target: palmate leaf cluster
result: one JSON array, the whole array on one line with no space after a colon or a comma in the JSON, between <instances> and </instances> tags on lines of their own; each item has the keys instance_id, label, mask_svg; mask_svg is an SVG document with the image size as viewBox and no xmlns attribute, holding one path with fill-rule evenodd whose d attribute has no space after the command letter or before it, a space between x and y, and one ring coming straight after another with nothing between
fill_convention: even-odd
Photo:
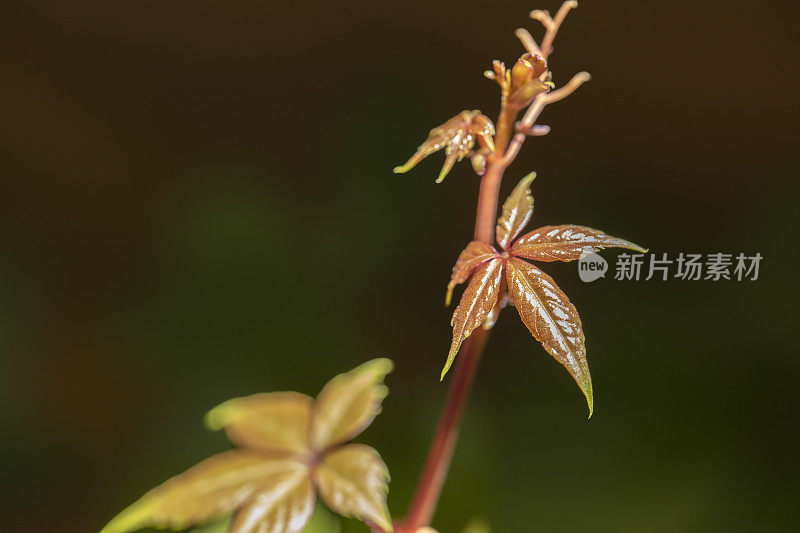
<instances>
[{"instance_id":1,"label":"palmate leaf cluster","mask_svg":"<svg viewBox=\"0 0 800 533\"><path fill-rule=\"evenodd\" d=\"M103 529L101 533L124 533L147 527L182 529L210 522L234 511L227 529L230 533L302 532L314 513L318 496L333 511L346 517L354 517L387 533L393 529L386 501L389 473L378 452L367 445L348 443L372 422L388 392L383 380L393 367L388 359L375 359L336 377L326 384L316 399L296 392L264 393L228 401L207 413L206 422L211 429L223 429L236 448L213 456L150 491L116 517Z\"/></svg>"},{"instance_id":2,"label":"palmate leaf cluster","mask_svg":"<svg viewBox=\"0 0 800 533\"><path fill-rule=\"evenodd\" d=\"M577 225L544 226L517 238L532 216L534 202L529 188L536 174L530 174L521 180L504 204L495 232L498 249L483 241L471 241L460 255L453 269L446 298L449 303L455 285L470 280L452 317L453 339L442 374L442 379L454 361L462 343L479 326L492 327L502 306L512 302L529 331L556 360L565 366L585 395L591 416L593 409L592 383L586 356L585 337L577 310L553 279L528 261L571 261L579 259L583 253L609 247L619 247L645 252L641 247L625 240L610 236L599 230Z\"/></svg>"}]
</instances>

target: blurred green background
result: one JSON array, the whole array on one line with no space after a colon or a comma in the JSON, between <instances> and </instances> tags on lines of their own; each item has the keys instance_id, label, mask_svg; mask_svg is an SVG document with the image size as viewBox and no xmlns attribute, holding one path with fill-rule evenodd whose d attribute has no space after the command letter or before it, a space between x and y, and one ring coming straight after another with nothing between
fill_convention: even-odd
<instances>
[{"instance_id":1,"label":"blurred green background","mask_svg":"<svg viewBox=\"0 0 800 533\"><path fill-rule=\"evenodd\" d=\"M464 162L440 186L432 183L443 158L435 155L405 176L391 174L433 127L466 108L497 114L497 87L480 75L495 57L511 62L522 52L512 30L524 25L541 35L528 10L558 8L557 1L344 3L170 1L166 2L5 1L0 22L2 157L0 264L0 403L3 530L19 532L93 532L143 492L229 444L202 427L203 413L225 399L261 391L294 390L315 394L329 377L379 355L396 361L384 412L360 439L380 449L393 475L389 502L395 516L405 512L446 390L437 380L452 335L442 297L453 261L471 236L478 179ZM531 338L511 309L502 314L484 358L435 526L452 533L475 515L488 517L496 532L613 532L798 531L798 315L797 100L797 3L782 0L768 4L734 1L582 2L560 32L551 64L557 85L585 68L595 79L541 116L553 133L529 141L506 177L504 196L525 173L536 169L534 225L576 223L594 226L649 247L653 253L716 252L763 254L760 277L756 282L579 282L574 264L544 265L581 311L595 388L595 414L591 421L574 381Z\"/></svg>"}]
</instances>

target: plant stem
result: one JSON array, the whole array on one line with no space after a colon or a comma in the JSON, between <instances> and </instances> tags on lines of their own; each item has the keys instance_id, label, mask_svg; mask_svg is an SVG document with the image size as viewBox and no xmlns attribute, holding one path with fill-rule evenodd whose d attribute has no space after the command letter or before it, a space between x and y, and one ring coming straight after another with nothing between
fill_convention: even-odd
<instances>
[{"instance_id":1,"label":"plant stem","mask_svg":"<svg viewBox=\"0 0 800 533\"><path fill-rule=\"evenodd\" d=\"M500 186L504 172L510 162L501 155L506 151L515 119L516 112L506 120L499 121L497 138L502 140L501 144L497 142L495 155L490 159L487 169L481 180L474 234L474 239L492 244L494 240L495 228L499 198Z\"/></svg>"},{"instance_id":2,"label":"plant stem","mask_svg":"<svg viewBox=\"0 0 800 533\"><path fill-rule=\"evenodd\" d=\"M433 516L445 480L450 466L467 402L469 398L473 383L490 331L480 326L465 341L457 359L454 375L448 390L444 406L408 513L401 525L396 528L397 533L412 533L429 524ZM498 205L499 190L506 164L501 156L490 161L487 171L482 178L479 195L474 239L491 243L494 239L495 222ZM506 126L510 128L513 123L513 120L501 122L498 133ZM501 146L499 151L501 155L507 146ZM506 139L510 138L506 131Z\"/></svg>"},{"instance_id":3,"label":"plant stem","mask_svg":"<svg viewBox=\"0 0 800 533\"><path fill-rule=\"evenodd\" d=\"M404 522L397 531L411 533L429 524L433 516L453 455L465 409L467 404L480 360L490 331L479 327L465 342L455 369L453 380L448 390L445 403L410 509Z\"/></svg>"},{"instance_id":4,"label":"plant stem","mask_svg":"<svg viewBox=\"0 0 800 533\"><path fill-rule=\"evenodd\" d=\"M395 533L414 533L419 529L429 525L435 511L452 459L465 409L490 331L480 326L464 342L457 359L454 373L432 442L406 518L397 525ZM495 237L495 222L498 208L500 187L504 172L514 160L527 136L526 130L531 128L545 106L570 94L590 77L586 72L575 75L567 85L556 91L539 94L526 111L517 129L516 120L520 111L507 105L505 92L503 94L495 139L495 150L488 161L487 169L481 180L475 224L474 239L492 244ZM518 31L517 34L528 51L539 54L547 60L552 51L554 39L568 12L578 6L576 1L568 0L563 3L554 18L542 11L533 11L529 16L542 22L546 30L541 50L527 31Z\"/></svg>"}]
</instances>

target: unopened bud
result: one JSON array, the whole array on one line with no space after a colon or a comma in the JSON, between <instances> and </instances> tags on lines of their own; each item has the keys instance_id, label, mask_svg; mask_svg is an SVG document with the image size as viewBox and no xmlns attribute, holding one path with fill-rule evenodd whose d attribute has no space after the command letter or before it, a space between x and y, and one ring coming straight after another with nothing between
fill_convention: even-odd
<instances>
[{"instance_id":1,"label":"unopened bud","mask_svg":"<svg viewBox=\"0 0 800 533\"><path fill-rule=\"evenodd\" d=\"M481 176L485 174L487 163L487 157L490 152L487 148L483 148L475 152L471 157L471 161L473 169L477 175Z\"/></svg>"},{"instance_id":2,"label":"unopened bud","mask_svg":"<svg viewBox=\"0 0 800 533\"><path fill-rule=\"evenodd\" d=\"M547 70L547 64L544 58L536 54L528 52L521 56L512 69L511 74L511 84L512 90L522 87L533 80L537 80Z\"/></svg>"}]
</instances>

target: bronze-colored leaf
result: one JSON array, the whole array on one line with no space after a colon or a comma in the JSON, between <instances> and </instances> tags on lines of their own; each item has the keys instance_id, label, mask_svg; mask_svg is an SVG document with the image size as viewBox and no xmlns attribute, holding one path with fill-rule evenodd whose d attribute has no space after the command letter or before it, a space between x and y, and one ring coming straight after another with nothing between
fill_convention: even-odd
<instances>
[{"instance_id":1,"label":"bronze-colored leaf","mask_svg":"<svg viewBox=\"0 0 800 533\"><path fill-rule=\"evenodd\" d=\"M308 467L298 462L294 469L283 471L281 477L271 479L236 513L230 529L230 533L298 533L303 530L313 514L316 500L316 496Z\"/></svg>"},{"instance_id":2,"label":"bronze-colored leaf","mask_svg":"<svg viewBox=\"0 0 800 533\"><path fill-rule=\"evenodd\" d=\"M271 458L260 453L242 450L232 450L211 457L149 492L122 512L104 527L101 533L125 533L148 526L160 528L183 529L215 518L240 506L257 491L278 481L290 473L296 472L297 463L288 459Z\"/></svg>"},{"instance_id":3,"label":"bronze-colored leaf","mask_svg":"<svg viewBox=\"0 0 800 533\"><path fill-rule=\"evenodd\" d=\"M507 261L507 279L508 291L523 321L533 335L553 357L566 367L586 396L590 418L593 410L593 399L591 378L586 357L584 334L578 313L567 297L549 276L531 264L521 259L512 258Z\"/></svg>"},{"instance_id":4,"label":"bronze-colored leaf","mask_svg":"<svg viewBox=\"0 0 800 533\"><path fill-rule=\"evenodd\" d=\"M591 228L573 225L561 225L557 226L544 226L524 235L514 243L509 252L513 255L539 261L570 261L577 260L585 250L590 249L596 251L608 247L617 247L631 249L645 254L646 250L631 242L608 235L601 231Z\"/></svg>"},{"instance_id":5,"label":"bronze-colored leaf","mask_svg":"<svg viewBox=\"0 0 800 533\"><path fill-rule=\"evenodd\" d=\"M452 270L451 280L448 284L445 304L449 307L453 290L456 285L462 283L468 279L479 265L498 255L495 249L488 243L481 241L471 241L459 256L455 265Z\"/></svg>"},{"instance_id":6,"label":"bronze-colored leaf","mask_svg":"<svg viewBox=\"0 0 800 533\"><path fill-rule=\"evenodd\" d=\"M531 173L522 179L509 196L503 206L502 214L497 222L496 231L496 239L498 244L503 250L507 250L509 245L516 237L529 221L533 211L533 198L530 191L530 186L537 174Z\"/></svg>"},{"instance_id":7,"label":"bronze-colored leaf","mask_svg":"<svg viewBox=\"0 0 800 533\"><path fill-rule=\"evenodd\" d=\"M349 444L326 454L316 471L316 480L320 496L330 509L345 517L354 517L377 526L386 532L392 532L392 524L386 501L389 478L388 470L377 451L367 445Z\"/></svg>"},{"instance_id":8,"label":"bronze-colored leaf","mask_svg":"<svg viewBox=\"0 0 800 533\"><path fill-rule=\"evenodd\" d=\"M505 260L500 258L488 260L479 266L473 275L467 288L462 296L459 304L455 310L451 322L453 329L453 338L450 350L440 378L443 379L453 362L463 341L478 327L482 325L498 301Z\"/></svg>"},{"instance_id":9,"label":"bronze-colored leaf","mask_svg":"<svg viewBox=\"0 0 800 533\"><path fill-rule=\"evenodd\" d=\"M436 182L442 182L456 162L461 160L470 153L477 139L481 146L489 150L494 150L493 136L496 132L493 123L477 109L472 111L463 111L443 124L431 130L426 140L421 144L416 152L404 165L395 167L392 172L399 173L404 173L410 170L427 156L445 147L446 158Z\"/></svg>"},{"instance_id":10,"label":"bronze-colored leaf","mask_svg":"<svg viewBox=\"0 0 800 533\"><path fill-rule=\"evenodd\" d=\"M393 369L393 363L387 359L376 359L361 365L348 373L338 375L328 382L318 396L314 406L311 430L311 440L312 448L317 451L348 441L363 431L380 411L381 403L388 393L388 389L383 383L383 379Z\"/></svg>"},{"instance_id":11,"label":"bronze-colored leaf","mask_svg":"<svg viewBox=\"0 0 800 533\"><path fill-rule=\"evenodd\" d=\"M238 445L278 453L302 454L309 451L309 428L313 400L309 396L294 392L280 392L259 394L227 401L210 411L206 416L206 425L213 430L224 428L231 442Z\"/></svg>"}]
</instances>

